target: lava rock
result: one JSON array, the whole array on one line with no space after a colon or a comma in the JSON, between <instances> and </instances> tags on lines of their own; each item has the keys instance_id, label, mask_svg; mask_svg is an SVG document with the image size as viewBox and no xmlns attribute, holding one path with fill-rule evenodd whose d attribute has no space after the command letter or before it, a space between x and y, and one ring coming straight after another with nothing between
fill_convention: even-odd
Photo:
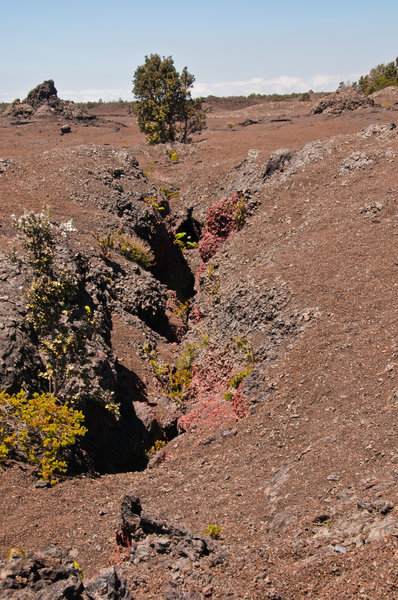
<instances>
[{"instance_id":1,"label":"lava rock","mask_svg":"<svg viewBox=\"0 0 398 600\"><path fill-rule=\"evenodd\" d=\"M355 110L361 107L370 107L374 106L374 101L359 90L350 87L349 89L340 91L330 94L321 100L313 109L313 114L325 113L340 114L346 110Z\"/></svg>"},{"instance_id":2,"label":"lava rock","mask_svg":"<svg viewBox=\"0 0 398 600\"><path fill-rule=\"evenodd\" d=\"M111 567L102 571L98 578L88 583L85 588L85 591L89 600L131 600L132 598L127 588L125 580L119 576L117 569L115 567Z\"/></svg>"},{"instance_id":3,"label":"lava rock","mask_svg":"<svg viewBox=\"0 0 398 600\"><path fill-rule=\"evenodd\" d=\"M9 600L60 600L66 598L70 600L83 600L84 587L79 568L65 550L50 548L45 551L28 555L0 563L0 597Z\"/></svg>"}]
</instances>

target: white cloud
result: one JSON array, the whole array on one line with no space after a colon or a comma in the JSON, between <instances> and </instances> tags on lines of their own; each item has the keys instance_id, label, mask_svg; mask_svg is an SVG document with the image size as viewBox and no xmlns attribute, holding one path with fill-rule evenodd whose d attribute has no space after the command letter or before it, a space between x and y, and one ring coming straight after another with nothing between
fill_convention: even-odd
<instances>
[{"instance_id":1,"label":"white cloud","mask_svg":"<svg viewBox=\"0 0 398 600\"><path fill-rule=\"evenodd\" d=\"M271 79L256 77L249 80L240 80L208 83L204 82L195 82L193 89L194 97L213 95L220 96L243 95L247 96L252 93L268 94L277 93L282 94L296 92L305 92L311 89L315 91L332 91L336 89L341 81L350 82L357 80L360 76L359 74L331 75L319 74L312 77L304 78L299 77L283 76ZM133 100L132 90L128 88L92 88L88 89L58 89L58 96L63 99L79 102L103 100L108 101L121 99L126 100ZM6 93L0 93L0 101L11 101L16 97ZM25 97L27 93L23 93L20 97Z\"/></svg>"},{"instance_id":2,"label":"white cloud","mask_svg":"<svg viewBox=\"0 0 398 600\"><path fill-rule=\"evenodd\" d=\"M257 78L253 78L249 80L240 80L232 82L222 82L210 83L198 82L194 84L193 93L196 96L202 96L213 95L220 96L243 95L248 95L252 93L269 94L276 93L280 94L296 92L305 92L311 89L314 91L332 91L336 89L341 81L347 82L356 80L359 76L358 74L340 75L324 75L320 74L315 76L307 78L284 76L272 79Z\"/></svg>"}]
</instances>

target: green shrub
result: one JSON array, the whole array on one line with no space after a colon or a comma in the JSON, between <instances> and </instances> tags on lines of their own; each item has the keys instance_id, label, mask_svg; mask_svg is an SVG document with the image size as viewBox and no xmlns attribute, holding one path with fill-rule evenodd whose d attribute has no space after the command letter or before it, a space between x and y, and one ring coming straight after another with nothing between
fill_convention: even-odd
<instances>
[{"instance_id":1,"label":"green shrub","mask_svg":"<svg viewBox=\"0 0 398 600\"><path fill-rule=\"evenodd\" d=\"M74 444L78 436L83 436L87 431L83 424L84 418L83 413L70 407L67 403L60 404L57 398L50 393L34 394L32 398L28 398L22 389L18 394L10 395L4 391L0 393L0 462L4 461L10 453L20 455L34 465L38 465L38 476L52 485L55 483L54 474L66 472L67 462L62 456L63 449Z\"/></svg>"},{"instance_id":2,"label":"green shrub","mask_svg":"<svg viewBox=\"0 0 398 600\"><path fill-rule=\"evenodd\" d=\"M154 197L150 198L144 198L144 201L152 206L160 212L164 211L165 209L165 207L156 202L156 198Z\"/></svg>"},{"instance_id":3,"label":"green shrub","mask_svg":"<svg viewBox=\"0 0 398 600\"><path fill-rule=\"evenodd\" d=\"M179 157L177 153L176 152L172 150L168 150L168 154L172 162L174 162L174 163L179 161Z\"/></svg>"},{"instance_id":4,"label":"green shrub","mask_svg":"<svg viewBox=\"0 0 398 600\"><path fill-rule=\"evenodd\" d=\"M271 94L252 93L247 97L250 99L258 99L263 100L269 102L279 102L284 100L297 98L301 94L292 92L294 93L282 94L275 93Z\"/></svg>"},{"instance_id":5,"label":"green shrub","mask_svg":"<svg viewBox=\"0 0 398 600\"><path fill-rule=\"evenodd\" d=\"M152 253L136 242L116 231L115 238L115 250L120 254L129 260L138 264L145 269L149 269L152 265L154 260Z\"/></svg>"},{"instance_id":6,"label":"green shrub","mask_svg":"<svg viewBox=\"0 0 398 600\"><path fill-rule=\"evenodd\" d=\"M162 365L157 362L157 354L155 350L151 350L148 345L143 346L143 350L148 359L153 371L161 386L165 394L182 405L185 402L193 376L193 365L196 347L194 344L189 344L187 348L181 355L174 366L167 363Z\"/></svg>"},{"instance_id":7,"label":"green shrub","mask_svg":"<svg viewBox=\"0 0 398 600\"><path fill-rule=\"evenodd\" d=\"M187 300L185 302L181 302L174 312L178 318L179 317L185 324L188 322L188 315L190 306L190 302L191 301Z\"/></svg>"},{"instance_id":8,"label":"green shrub","mask_svg":"<svg viewBox=\"0 0 398 600\"><path fill-rule=\"evenodd\" d=\"M152 457L154 455L166 446L166 442L163 440L156 440L153 446L148 450L145 453L148 458Z\"/></svg>"},{"instance_id":9,"label":"green shrub","mask_svg":"<svg viewBox=\"0 0 398 600\"><path fill-rule=\"evenodd\" d=\"M368 95L383 88L394 85L398 87L398 57L396 60L386 64L380 64L370 70L369 74L360 77L359 81L353 85L359 88L364 94Z\"/></svg>"},{"instance_id":10,"label":"green shrub","mask_svg":"<svg viewBox=\"0 0 398 600\"><path fill-rule=\"evenodd\" d=\"M179 192L178 190L172 191L169 189L165 187L160 186L160 191L163 192L169 202L172 199L176 198L179 196Z\"/></svg>"},{"instance_id":11,"label":"green shrub","mask_svg":"<svg viewBox=\"0 0 398 600\"><path fill-rule=\"evenodd\" d=\"M233 390L237 389L242 381L252 372L254 367L250 366L245 370L239 373L232 377L228 384L228 388L223 397L227 400L232 400L234 394Z\"/></svg>"},{"instance_id":12,"label":"green shrub","mask_svg":"<svg viewBox=\"0 0 398 600\"><path fill-rule=\"evenodd\" d=\"M245 336L241 337L235 336L233 337L235 349L242 351L245 355L248 362L252 364L255 362L255 354L252 341Z\"/></svg>"},{"instance_id":13,"label":"green shrub","mask_svg":"<svg viewBox=\"0 0 398 600\"><path fill-rule=\"evenodd\" d=\"M109 232L101 239L98 234L92 234L96 240L100 249L101 254L103 258L110 258L112 249L129 260L138 264L145 269L148 269L154 264L154 258L152 252L146 249L141 245L127 236L123 235L120 229L115 232ZM162 208L156 207L160 210Z\"/></svg>"},{"instance_id":14,"label":"green shrub","mask_svg":"<svg viewBox=\"0 0 398 600\"><path fill-rule=\"evenodd\" d=\"M155 163L152 161L149 166L147 170L143 169L144 172L147 176L149 178L151 177L152 171Z\"/></svg>"},{"instance_id":15,"label":"green shrub","mask_svg":"<svg viewBox=\"0 0 398 600\"><path fill-rule=\"evenodd\" d=\"M192 249L198 246L197 242L190 242L189 240L186 232L180 232L175 234L174 238L174 242L181 250Z\"/></svg>"},{"instance_id":16,"label":"green shrub","mask_svg":"<svg viewBox=\"0 0 398 600\"><path fill-rule=\"evenodd\" d=\"M207 535L213 539L220 539L221 535L222 529L220 526L209 524L206 530L205 531L205 535Z\"/></svg>"},{"instance_id":17,"label":"green shrub","mask_svg":"<svg viewBox=\"0 0 398 600\"><path fill-rule=\"evenodd\" d=\"M27 293L27 319L33 326L36 332L46 334L54 330L66 309L72 304L77 292L77 284L70 272L64 269L58 275L57 279L45 274L33 279L32 283Z\"/></svg>"},{"instance_id":18,"label":"green shrub","mask_svg":"<svg viewBox=\"0 0 398 600\"><path fill-rule=\"evenodd\" d=\"M84 365L87 360L87 350L86 341L93 333L95 324L88 306L82 315L77 302L80 287L76 279L65 266L59 267L55 259L55 241L54 228L50 221L48 207L44 206L41 213L26 212L18 219L14 219L14 224L24 235L24 247L26 251L26 261L33 271L32 283L26 293L26 319L32 326L38 338L44 366L41 376L48 380L49 392L57 396L67 380L77 376L84 379ZM65 400L80 400L70 389ZM69 231L72 224L66 224ZM60 226L60 233L63 235L64 231Z\"/></svg>"},{"instance_id":19,"label":"green shrub","mask_svg":"<svg viewBox=\"0 0 398 600\"><path fill-rule=\"evenodd\" d=\"M237 201L236 201L235 205L235 209L234 218L236 227L238 230L242 229L245 223L246 219L246 211L245 198L241 195Z\"/></svg>"},{"instance_id":20,"label":"green shrub","mask_svg":"<svg viewBox=\"0 0 398 600\"><path fill-rule=\"evenodd\" d=\"M25 260L32 270L33 278L30 286L26 292L26 319L31 325L37 336L40 355L44 368L39 375L48 381L48 391L62 402L69 401L79 403L86 399L94 397L112 411L117 413L118 407L113 400L113 392L103 390L98 382L90 379L89 342L97 329L98 323L91 307L79 305L82 282L65 267L55 253L55 228L50 221L48 208L44 206L41 213L26 212L17 220L14 216L14 225L24 234ZM62 235L74 230L69 221L58 228L58 232Z\"/></svg>"}]
</instances>

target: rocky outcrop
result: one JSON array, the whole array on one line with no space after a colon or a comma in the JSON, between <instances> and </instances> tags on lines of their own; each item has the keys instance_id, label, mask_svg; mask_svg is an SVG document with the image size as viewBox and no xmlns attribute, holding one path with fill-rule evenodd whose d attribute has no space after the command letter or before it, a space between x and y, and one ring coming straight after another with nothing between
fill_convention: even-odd
<instances>
[{"instance_id":1,"label":"rocky outcrop","mask_svg":"<svg viewBox=\"0 0 398 600\"><path fill-rule=\"evenodd\" d=\"M99 245L95 248L82 247L77 237L58 225L51 223L56 236L56 271L61 273L65 268L77 285L74 302L74 331L79 331L88 306L95 318L95 330L85 341L84 360L77 359L73 366L73 375L65 377L61 386L57 386L57 396L61 398L78 398L79 408L83 410L88 431L81 444L85 456L70 461L74 469L93 468L99 472L140 467L146 462L144 450L165 436L152 408L148 406L145 385L135 373L119 363L111 338L114 318L139 331L149 339L177 342L186 331L186 323L177 314L181 304L192 293L193 277L182 252L174 243L173 222L151 203L158 191L140 169L136 160L127 151L110 152L106 149L100 151L108 160L107 164L90 173L90 201L106 208L100 230L94 232ZM33 277L24 253L20 250L10 257L0 256L0 279L3 283L0 299L0 376L3 388L9 393L19 392L22 387L29 394L48 391L48 383L43 374L49 361L42 350L40 337L27 320L27 293ZM112 246L114 239L131 245L154 260L154 264L139 264ZM54 97L51 85L31 95L30 101L37 105ZM97 147L73 149L73 157L93 158L95 169ZM110 411L110 406L119 411L119 416Z\"/></svg>"},{"instance_id":2,"label":"rocky outcrop","mask_svg":"<svg viewBox=\"0 0 398 600\"><path fill-rule=\"evenodd\" d=\"M44 103L47 103L51 105L56 105L59 101L57 95L57 91L54 84L54 80L47 80L29 92L27 98L23 101L30 105L35 109Z\"/></svg>"},{"instance_id":3,"label":"rocky outcrop","mask_svg":"<svg viewBox=\"0 0 398 600\"><path fill-rule=\"evenodd\" d=\"M0 596L5 600L131 600L131 596L127 590L125 581L120 577L116 568L110 568L101 572L98 578L84 585L82 573L78 564L67 550L51 547L41 552L29 553L25 557L21 551L16 551L15 556L6 562L0 562Z\"/></svg>"},{"instance_id":4,"label":"rocky outcrop","mask_svg":"<svg viewBox=\"0 0 398 600\"><path fill-rule=\"evenodd\" d=\"M21 294L26 278L26 272L21 271L17 264L13 264L9 258L0 254L0 280L1 284L0 307L0 378L3 388L16 392L22 388L31 389L37 379L42 366L34 341L24 318L26 311L24 299Z\"/></svg>"},{"instance_id":5,"label":"rocky outcrop","mask_svg":"<svg viewBox=\"0 0 398 600\"><path fill-rule=\"evenodd\" d=\"M374 106L374 101L360 91L354 88L348 88L350 89L340 91L330 94L321 100L313 109L313 114L323 113L324 112L334 114L340 114L346 110L355 110L362 107L370 107Z\"/></svg>"},{"instance_id":6,"label":"rocky outcrop","mask_svg":"<svg viewBox=\"0 0 398 600\"><path fill-rule=\"evenodd\" d=\"M227 564L227 557L222 547L208 536L190 531L187 527L170 519L166 516L141 505L140 499L133 493L129 492L124 497L121 508L121 527L116 533L116 545L110 560L111 566L123 562L123 572L132 591L141 592L139 582L146 579L149 573L155 574L159 590L163 589L164 599L170 599L200 600L209 595L211 588L208 584L212 578L207 571L218 565Z\"/></svg>"},{"instance_id":7,"label":"rocky outcrop","mask_svg":"<svg viewBox=\"0 0 398 600\"><path fill-rule=\"evenodd\" d=\"M21 118L58 116L67 119L81 121L90 121L96 118L96 117L85 112L80 109L71 101L65 101L59 98L53 80L47 80L29 92L26 98L22 102L18 99L14 100L4 112L4 115Z\"/></svg>"},{"instance_id":8,"label":"rocky outcrop","mask_svg":"<svg viewBox=\"0 0 398 600\"><path fill-rule=\"evenodd\" d=\"M180 549L185 548L184 555L190 549L188 555L192 554L191 560L205 556L216 550L216 546L211 539L201 534L195 534L184 526L171 520L166 516L156 512L151 509L142 507L140 499L130 491L123 499L121 507L121 527L116 534L116 550L112 560L116 562L121 548L128 548L133 561L139 563L133 559L143 544L148 545L160 553L167 548L169 554L175 545Z\"/></svg>"}]
</instances>

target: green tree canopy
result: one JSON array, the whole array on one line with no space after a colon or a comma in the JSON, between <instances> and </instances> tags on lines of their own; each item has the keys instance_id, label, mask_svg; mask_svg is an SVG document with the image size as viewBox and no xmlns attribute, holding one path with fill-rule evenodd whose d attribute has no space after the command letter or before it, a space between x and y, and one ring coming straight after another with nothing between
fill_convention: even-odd
<instances>
[{"instance_id":1,"label":"green tree canopy","mask_svg":"<svg viewBox=\"0 0 398 600\"><path fill-rule=\"evenodd\" d=\"M205 115L201 107L201 100L191 98L191 90L195 79L185 66L180 75L175 67L172 57L162 58L156 53L145 57L145 64L138 67L135 72L133 82L133 93L136 99L134 110L137 116L140 129L147 135L147 139L150 144L178 141L188 143L191 134L201 131L205 126Z\"/></svg>"},{"instance_id":2,"label":"green tree canopy","mask_svg":"<svg viewBox=\"0 0 398 600\"><path fill-rule=\"evenodd\" d=\"M398 57L396 60L386 64L380 64L372 69L367 75L361 76L358 82L357 87L367 95L389 86L398 85Z\"/></svg>"}]
</instances>

